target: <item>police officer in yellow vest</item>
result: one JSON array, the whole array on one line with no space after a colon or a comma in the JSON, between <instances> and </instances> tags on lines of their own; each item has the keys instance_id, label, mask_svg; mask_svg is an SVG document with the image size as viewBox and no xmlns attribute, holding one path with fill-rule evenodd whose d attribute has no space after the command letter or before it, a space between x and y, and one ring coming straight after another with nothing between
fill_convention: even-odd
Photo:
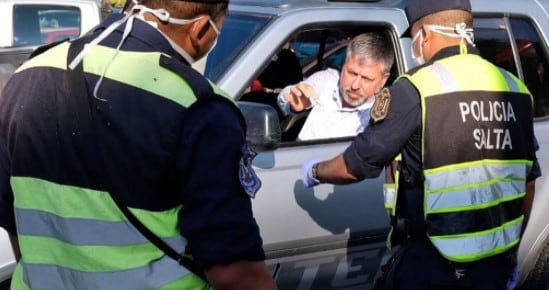
<instances>
[{"instance_id":1,"label":"police officer in yellow vest","mask_svg":"<svg viewBox=\"0 0 549 290\"><path fill-rule=\"evenodd\" d=\"M469 0L412 0L406 8L406 14L411 25L412 53L419 66L400 77L392 86L378 94L372 110L372 124L341 154L325 162L307 161L302 166L302 180L308 187L322 183L347 184L367 178L375 178L398 155L401 160L397 174L396 191L386 196L386 207L390 209L392 230L388 241L389 247L395 247L393 257L384 268L387 275L376 285L376 289L446 289L504 290L516 264L516 250L529 215L534 194L535 179L541 175L535 154L537 146L533 130L533 109L532 98L524 83L515 76L481 58L474 44L471 8Z\"/></svg>"},{"instance_id":2,"label":"police officer in yellow vest","mask_svg":"<svg viewBox=\"0 0 549 290\"><path fill-rule=\"evenodd\" d=\"M74 41L60 43L35 56L20 67L3 89L0 110L0 225L9 232L19 261L12 278L11 289L211 289L277 289L265 264L261 238L252 213L251 199L261 186L250 165L255 154L245 142L245 121L232 99L192 68L191 64L207 54L214 46L228 10L228 0L143 0L135 3L126 13L110 15L90 34Z\"/></svg>"}]
</instances>

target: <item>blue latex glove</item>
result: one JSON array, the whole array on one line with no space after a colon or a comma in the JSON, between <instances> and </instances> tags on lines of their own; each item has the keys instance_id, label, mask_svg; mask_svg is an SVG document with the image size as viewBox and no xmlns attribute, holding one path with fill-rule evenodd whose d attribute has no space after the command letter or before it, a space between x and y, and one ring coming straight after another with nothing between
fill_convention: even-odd
<instances>
[{"instance_id":1,"label":"blue latex glove","mask_svg":"<svg viewBox=\"0 0 549 290\"><path fill-rule=\"evenodd\" d=\"M310 188L320 184L320 181L312 177L312 169L314 164L318 163L321 161L318 159L312 159L307 161L306 161L302 164L301 171L301 179L305 186Z\"/></svg>"}]
</instances>

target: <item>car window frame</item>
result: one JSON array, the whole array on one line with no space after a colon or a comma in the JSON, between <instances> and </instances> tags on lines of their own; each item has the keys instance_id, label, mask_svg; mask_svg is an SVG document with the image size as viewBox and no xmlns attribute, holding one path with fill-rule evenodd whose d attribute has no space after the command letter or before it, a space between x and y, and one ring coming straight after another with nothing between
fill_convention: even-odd
<instances>
[{"instance_id":1,"label":"car window frame","mask_svg":"<svg viewBox=\"0 0 549 290\"><path fill-rule=\"evenodd\" d=\"M332 31L341 30L342 35L347 34L348 39L361 33L369 31L378 31L384 33L391 43L395 57L391 79L387 81L386 86L390 85L396 77L404 72L404 64L399 60L405 58L401 53L400 43L398 40L398 34L389 23L379 23L363 22L359 23L353 22L320 22L297 27L290 33L288 33L285 43L291 42L298 38L298 34L314 31L327 30ZM315 139L313 140L283 140L278 147L285 147L308 146L313 145L346 142L353 140L357 135L352 135L343 137ZM304 72L304 78L318 70L326 69L326 67L318 68ZM256 79L265 69L267 62L254 76ZM269 58L271 59L284 47L282 46L275 50L275 53ZM246 91L237 97L239 101L248 91ZM302 69L311 65L309 63L302 64ZM328 56L323 56L323 61L327 60ZM334 43L341 43L337 39ZM284 121L280 120L281 124Z\"/></svg>"},{"instance_id":2,"label":"car window frame","mask_svg":"<svg viewBox=\"0 0 549 290\"><path fill-rule=\"evenodd\" d=\"M528 84L525 77L524 60L520 57L521 49L518 45L519 39L513 25L513 21L523 21L528 27L536 38L532 42L537 43L538 47L536 51L538 57L542 59L545 70L549 75L549 50L541 32L535 21L529 15L513 14L491 14L485 13L474 16L474 27L481 21L494 20L503 23L503 27L498 28L503 29L507 34L508 45L512 54L511 56L515 69L508 70L522 80L532 92L535 101L539 97L544 98L539 102L534 102L536 115L533 122L541 121L549 119L549 79L546 75L540 84L543 89L538 93L543 94L545 91L545 95L537 95ZM475 27L475 41L478 45L480 43L478 35L478 27ZM481 53L482 56L498 65L494 58Z\"/></svg>"}]
</instances>

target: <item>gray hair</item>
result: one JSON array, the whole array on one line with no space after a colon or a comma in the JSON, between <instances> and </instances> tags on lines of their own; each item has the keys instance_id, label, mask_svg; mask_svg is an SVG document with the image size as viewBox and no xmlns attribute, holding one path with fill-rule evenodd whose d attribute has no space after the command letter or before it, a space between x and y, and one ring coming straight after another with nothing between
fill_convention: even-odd
<instances>
[{"instance_id":1,"label":"gray hair","mask_svg":"<svg viewBox=\"0 0 549 290\"><path fill-rule=\"evenodd\" d=\"M389 73L394 61L394 54L392 46L387 38L380 33L372 32L368 32L355 36L349 43L347 47L347 58L351 57L357 57L361 62L382 61L384 65L384 72Z\"/></svg>"}]
</instances>

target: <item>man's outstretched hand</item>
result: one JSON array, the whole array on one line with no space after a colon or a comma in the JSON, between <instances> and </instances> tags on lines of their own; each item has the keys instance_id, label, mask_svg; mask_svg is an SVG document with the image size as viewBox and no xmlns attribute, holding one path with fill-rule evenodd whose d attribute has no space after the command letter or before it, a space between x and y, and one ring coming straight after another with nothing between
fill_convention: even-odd
<instances>
[{"instance_id":1,"label":"man's outstretched hand","mask_svg":"<svg viewBox=\"0 0 549 290\"><path fill-rule=\"evenodd\" d=\"M320 181L314 177L313 172L313 166L321 161L317 159L312 159L307 161L306 161L302 164L301 171L301 179L305 186L310 188L320 184Z\"/></svg>"}]
</instances>

